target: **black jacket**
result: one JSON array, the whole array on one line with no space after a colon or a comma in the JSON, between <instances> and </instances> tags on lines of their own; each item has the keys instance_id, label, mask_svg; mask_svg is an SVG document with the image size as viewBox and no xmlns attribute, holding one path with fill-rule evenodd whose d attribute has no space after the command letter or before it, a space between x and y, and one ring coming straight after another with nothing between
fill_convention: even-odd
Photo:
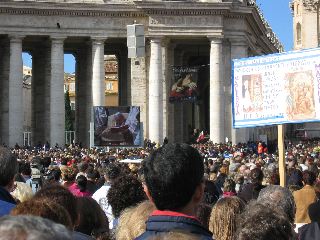
<instances>
[{"instance_id":1,"label":"black jacket","mask_svg":"<svg viewBox=\"0 0 320 240\"><path fill-rule=\"evenodd\" d=\"M253 199L257 199L261 190L266 186L259 184L249 183L244 185L243 185L242 189L238 193L238 197L240 198L247 203L251 200Z\"/></svg>"},{"instance_id":2,"label":"black jacket","mask_svg":"<svg viewBox=\"0 0 320 240\"><path fill-rule=\"evenodd\" d=\"M4 188L0 186L0 200L4 201L9 203L16 204L16 202L9 192Z\"/></svg>"},{"instance_id":3,"label":"black jacket","mask_svg":"<svg viewBox=\"0 0 320 240\"><path fill-rule=\"evenodd\" d=\"M187 233L198 235L200 240L212 240L212 233L202 226L200 222L196 218L175 212L167 211L155 211L149 218L146 224L146 230L143 234L136 238L136 240L140 240L149 239L150 237L154 237L171 232L177 231Z\"/></svg>"}]
</instances>

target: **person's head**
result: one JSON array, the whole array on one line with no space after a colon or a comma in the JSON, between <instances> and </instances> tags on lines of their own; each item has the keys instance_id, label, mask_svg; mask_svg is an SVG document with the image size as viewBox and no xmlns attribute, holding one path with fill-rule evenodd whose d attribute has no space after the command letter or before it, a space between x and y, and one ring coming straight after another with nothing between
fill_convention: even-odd
<instances>
[{"instance_id":1,"label":"person's head","mask_svg":"<svg viewBox=\"0 0 320 240\"><path fill-rule=\"evenodd\" d=\"M89 166L88 163L84 162L82 162L78 164L78 168L79 172L85 172Z\"/></svg>"},{"instance_id":2,"label":"person's head","mask_svg":"<svg viewBox=\"0 0 320 240\"><path fill-rule=\"evenodd\" d=\"M237 236L237 240L253 240L251 239L260 240L266 240L264 239L273 240L288 240L292 239L294 230L290 221L286 215L283 211L274 209L256 202L252 201L247 206L244 212L239 216L238 221L237 230L235 234Z\"/></svg>"},{"instance_id":3,"label":"person's head","mask_svg":"<svg viewBox=\"0 0 320 240\"><path fill-rule=\"evenodd\" d=\"M303 185L303 175L301 171L297 169L291 169L290 171L291 173L288 181L288 185L291 186L291 185L296 186L302 187Z\"/></svg>"},{"instance_id":4,"label":"person's head","mask_svg":"<svg viewBox=\"0 0 320 240\"><path fill-rule=\"evenodd\" d=\"M0 240L6 240L10 239L14 240L21 239L32 239L50 240L54 239L57 240L70 240L72 239L70 231L68 231L66 227L60 224L55 223L50 220L35 216L19 215L21 216L3 216L0 220Z\"/></svg>"},{"instance_id":5,"label":"person's head","mask_svg":"<svg viewBox=\"0 0 320 240\"><path fill-rule=\"evenodd\" d=\"M77 172L76 169L75 169L71 167L63 167L65 168L61 168L61 177L63 181L72 182L75 180Z\"/></svg>"},{"instance_id":6,"label":"person's head","mask_svg":"<svg viewBox=\"0 0 320 240\"><path fill-rule=\"evenodd\" d=\"M205 203L200 203L197 209L197 211L196 216L198 220L199 220L202 225L203 226L207 229L209 228L209 224L211 212L212 210L212 206Z\"/></svg>"},{"instance_id":7,"label":"person's head","mask_svg":"<svg viewBox=\"0 0 320 240\"><path fill-rule=\"evenodd\" d=\"M131 175L122 175L114 181L109 190L107 195L108 203L111 205L113 214L116 218L119 217L121 212L128 207L133 206L147 199L143 190L142 183L135 177Z\"/></svg>"},{"instance_id":8,"label":"person's head","mask_svg":"<svg viewBox=\"0 0 320 240\"><path fill-rule=\"evenodd\" d=\"M304 185L310 185L312 186L316 180L316 177L314 173L310 171L307 170L303 172L303 181Z\"/></svg>"},{"instance_id":9,"label":"person's head","mask_svg":"<svg viewBox=\"0 0 320 240\"><path fill-rule=\"evenodd\" d=\"M61 165L66 166L67 166L68 160L68 158L62 158L61 161Z\"/></svg>"},{"instance_id":10,"label":"person's head","mask_svg":"<svg viewBox=\"0 0 320 240\"><path fill-rule=\"evenodd\" d=\"M263 174L262 170L258 168L255 168L251 170L250 175L250 179L252 183L257 184L261 184L263 180L264 175Z\"/></svg>"},{"instance_id":11,"label":"person's head","mask_svg":"<svg viewBox=\"0 0 320 240\"><path fill-rule=\"evenodd\" d=\"M57 223L59 223L65 226L69 229L73 228L70 216L66 209L60 205L51 200L45 199L33 199L26 201L19 204L11 211L11 215L17 216L18 215L30 215L37 216L49 219Z\"/></svg>"},{"instance_id":12,"label":"person's head","mask_svg":"<svg viewBox=\"0 0 320 240\"><path fill-rule=\"evenodd\" d=\"M85 192L87 187L87 178L83 175L79 175L76 180L76 183L80 191L81 192Z\"/></svg>"},{"instance_id":13,"label":"person's head","mask_svg":"<svg viewBox=\"0 0 320 240\"><path fill-rule=\"evenodd\" d=\"M26 176L30 176L32 172L31 169L30 164L28 163L22 163L19 168L21 169L19 169L21 173L21 174Z\"/></svg>"},{"instance_id":14,"label":"person's head","mask_svg":"<svg viewBox=\"0 0 320 240\"><path fill-rule=\"evenodd\" d=\"M151 214L156 208L152 202L148 201L144 201L142 202L136 206L125 209L121 214L119 219L119 223L116 230L116 239L127 240L129 240L134 239L140 235L144 232L145 232L146 226L146 222L148 218Z\"/></svg>"},{"instance_id":15,"label":"person's head","mask_svg":"<svg viewBox=\"0 0 320 240\"><path fill-rule=\"evenodd\" d=\"M67 210L71 218L71 220L74 227L77 224L78 220L78 215L77 198L66 188L62 186L58 185L51 185L41 189L35 194L34 198L40 200L45 199L53 201L58 204L59 204Z\"/></svg>"},{"instance_id":16,"label":"person's head","mask_svg":"<svg viewBox=\"0 0 320 240\"><path fill-rule=\"evenodd\" d=\"M158 210L165 210L180 211L190 203L194 207L200 203L203 195L204 186L203 182L204 170L203 161L201 156L197 150L186 144L170 144L170 143L154 151L147 159L143 161L143 169L146 186L146 191L148 196L155 204Z\"/></svg>"},{"instance_id":17,"label":"person's head","mask_svg":"<svg viewBox=\"0 0 320 240\"><path fill-rule=\"evenodd\" d=\"M267 206L271 208L280 208L287 216L291 223L294 223L294 221L296 210L296 206L293 195L289 189L276 185L269 185L261 190L257 199L257 202L262 205Z\"/></svg>"},{"instance_id":18,"label":"person's head","mask_svg":"<svg viewBox=\"0 0 320 240\"><path fill-rule=\"evenodd\" d=\"M236 230L236 224L237 218L243 211L245 207L245 203L241 199L237 197L229 197L227 198L221 198L214 206L211 213L209 225L209 230L213 232L213 234L217 239L226 240L232 240L235 235L234 234Z\"/></svg>"},{"instance_id":19,"label":"person's head","mask_svg":"<svg viewBox=\"0 0 320 240\"><path fill-rule=\"evenodd\" d=\"M100 177L100 175L98 171L94 169L91 169L87 171L87 179L93 181L97 181Z\"/></svg>"},{"instance_id":20,"label":"person's head","mask_svg":"<svg viewBox=\"0 0 320 240\"><path fill-rule=\"evenodd\" d=\"M18 170L18 163L16 157L11 153L9 149L0 146L0 186L5 188L10 191L14 184L14 177Z\"/></svg>"},{"instance_id":21,"label":"person's head","mask_svg":"<svg viewBox=\"0 0 320 240\"><path fill-rule=\"evenodd\" d=\"M112 163L110 163L107 167L105 171L105 180L111 182L111 183L119 177L121 173L121 169L119 165Z\"/></svg>"},{"instance_id":22,"label":"person's head","mask_svg":"<svg viewBox=\"0 0 320 240\"><path fill-rule=\"evenodd\" d=\"M33 192L30 186L30 185L27 184L23 182L15 182L16 187L15 187L14 191L11 192L11 195L15 196L13 197L15 198L21 202L31 199L33 196Z\"/></svg>"},{"instance_id":23,"label":"person's head","mask_svg":"<svg viewBox=\"0 0 320 240\"><path fill-rule=\"evenodd\" d=\"M229 178L225 180L223 187L223 191L226 192L234 192L234 193L236 192L235 187L236 185L233 179Z\"/></svg>"},{"instance_id":24,"label":"person's head","mask_svg":"<svg viewBox=\"0 0 320 240\"><path fill-rule=\"evenodd\" d=\"M80 213L80 220L78 225L75 229L76 231L101 239L108 239L109 235L109 228L108 219L104 212L101 208L99 204L93 199L89 197L82 197L78 199L78 205Z\"/></svg>"}]
</instances>

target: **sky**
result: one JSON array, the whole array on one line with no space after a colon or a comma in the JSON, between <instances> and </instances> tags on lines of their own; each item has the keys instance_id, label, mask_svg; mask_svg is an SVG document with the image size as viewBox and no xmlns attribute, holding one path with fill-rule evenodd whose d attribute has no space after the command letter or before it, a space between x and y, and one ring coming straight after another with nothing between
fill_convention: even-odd
<instances>
[{"instance_id":1,"label":"sky","mask_svg":"<svg viewBox=\"0 0 320 240\"><path fill-rule=\"evenodd\" d=\"M271 27L276 34L283 45L286 51L292 50L293 46L293 27L291 11L289 7L290 0L256 0L257 4L260 8L262 10L263 14ZM64 64L65 72L72 73L75 71L75 61L73 55L69 54L64 54ZM23 53L23 61L24 65L31 67L32 63L31 57L28 53Z\"/></svg>"}]
</instances>

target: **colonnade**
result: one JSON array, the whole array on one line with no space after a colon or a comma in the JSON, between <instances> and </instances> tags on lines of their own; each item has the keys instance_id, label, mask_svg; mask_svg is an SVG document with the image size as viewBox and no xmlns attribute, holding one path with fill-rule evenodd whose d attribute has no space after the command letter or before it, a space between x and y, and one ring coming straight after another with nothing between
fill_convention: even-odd
<instances>
[{"instance_id":1,"label":"colonnade","mask_svg":"<svg viewBox=\"0 0 320 240\"><path fill-rule=\"evenodd\" d=\"M143 65L138 72L131 71L130 81L131 91L131 100L127 103L141 107L141 117L144 127L145 136L155 142L162 143L165 136L174 136L180 129L174 128L183 120L183 109L177 114L174 107L168 103L167 93L171 83L171 75L168 66L174 64L175 60L174 47L162 37L151 37L149 52ZM49 141L53 145L63 146L65 138L64 73L64 47L65 37L51 36L30 50L33 60L32 101L32 144ZM228 54L225 54L226 40L222 37L208 37L210 62L210 139L214 142L224 142L226 137L234 142L245 141L249 139L248 130L234 130L231 126L231 62L232 58L246 57L248 47L246 42L229 39ZM22 64L23 39L27 36L12 35L2 42L0 49L0 127L0 142L12 146L23 143L23 131ZM76 60L76 120L75 124L76 140L88 145L90 121L93 121L92 106L100 106L105 104L105 72L104 68L105 38L92 37L82 48L77 49L74 53ZM229 63L227 67L223 62ZM146 81L142 83L144 77Z\"/></svg>"},{"instance_id":2,"label":"colonnade","mask_svg":"<svg viewBox=\"0 0 320 240\"><path fill-rule=\"evenodd\" d=\"M48 141L53 145L57 144L62 147L65 142L65 114L64 91L64 42L66 38L58 36L51 36L45 42L33 47L30 52L33 58L32 102L32 144L42 143ZM1 53L0 66L0 85L1 89L0 106L0 116L1 130L0 134L1 142L9 146L19 145L23 145L23 115L22 82L23 68L22 58L23 46L23 40L26 36L9 36L7 40L4 40L0 49ZM78 113L77 111L78 122L76 123L79 137L85 140L88 132L92 106L105 104L104 47L105 38L91 38L87 48L91 52L87 51L81 56L76 57L78 64L82 63L82 68L78 68L77 74L81 80L77 91Z\"/></svg>"}]
</instances>

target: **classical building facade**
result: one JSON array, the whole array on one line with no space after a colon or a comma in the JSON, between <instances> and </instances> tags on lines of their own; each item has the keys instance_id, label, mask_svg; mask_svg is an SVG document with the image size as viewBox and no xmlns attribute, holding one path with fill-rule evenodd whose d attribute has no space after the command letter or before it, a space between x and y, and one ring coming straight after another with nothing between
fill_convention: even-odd
<instances>
[{"instance_id":1,"label":"classical building facade","mask_svg":"<svg viewBox=\"0 0 320 240\"><path fill-rule=\"evenodd\" d=\"M255 137L256 132L251 129L232 129L231 100L231 59L259 55L281 51L282 47L256 5L255 1L239 0L162 1L100 0L34 0L27 1L9 0L0 2L0 122L1 126L0 140L10 145L22 142L23 117L22 90L22 65L21 54L24 50L32 55L32 137L33 143L48 141L52 144L64 145L64 75L63 56L65 52L74 54L76 61L75 83L76 141L85 145L89 145L89 126L92 121L92 106L105 105L105 83L104 55L115 55L118 60L119 105L131 105L140 106L141 111L140 115L144 136L161 143L166 135L172 141L187 141L190 129L197 127L210 131L211 141L224 143L226 136L234 142L245 141ZM198 104L187 103L169 104L168 93L172 84L172 66L205 66L199 71L202 87L202 101ZM146 56L142 58L128 59L126 43L126 26L135 22L145 26Z\"/></svg>"},{"instance_id":2,"label":"classical building facade","mask_svg":"<svg viewBox=\"0 0 320 240\"><path fill-rule=\"evenodd\" d=\"M119 99L118 76L118 63L117 59L115 55L105 55L104 58L105 80L105 101L104 106L118 106L119 104ZM69 91L69 93L71 105L72 110L75 110L76 96L75 85L76 87L76 78L75 74L65 73L64 78L64 91Z\"/></svg>"},{"instance_id":3,"label":"classical building facade","mask_svg":"<svg viewBox=\"0 0 320 240\"><path fill-rule=\"evenodd\" d=\"M319 46L319 32L320 28L319 21L317 15L319 16L319 10L317 10L318 6L320 2L316 0L293 0L290 5L292 11L293 19L293 42L294 50L299 50L309 48L314 48ZM315 137L320 137L320 123L306 123L302 124L291 124L288 128L290 135L297 135L301 137L306 137L310 138Z\"/></svg>"}]
</instances>

